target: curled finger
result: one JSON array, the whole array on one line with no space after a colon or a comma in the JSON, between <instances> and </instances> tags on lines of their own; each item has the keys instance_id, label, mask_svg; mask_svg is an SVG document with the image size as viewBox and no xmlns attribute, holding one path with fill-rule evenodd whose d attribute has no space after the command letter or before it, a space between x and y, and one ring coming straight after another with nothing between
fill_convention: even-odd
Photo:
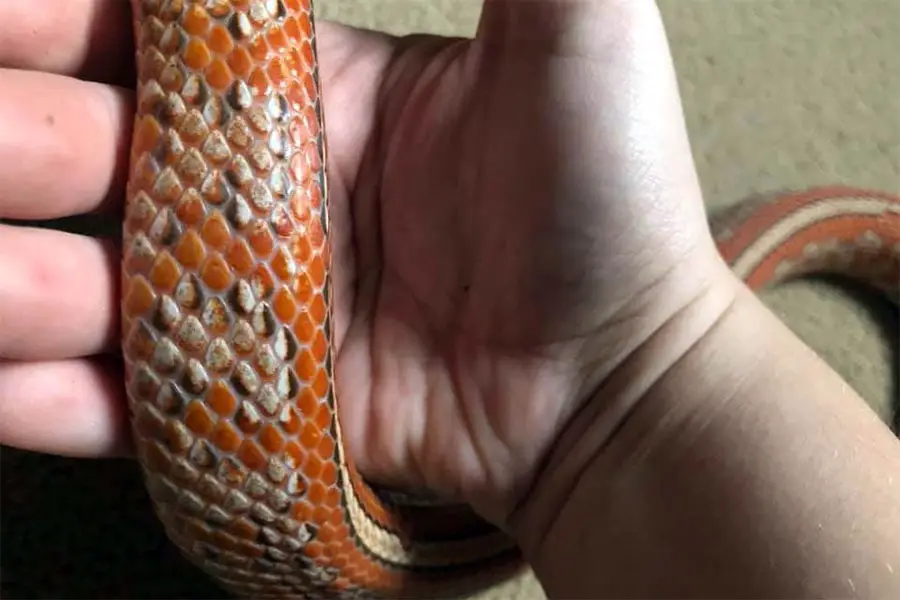
<instances>
[{"instance_id":1,"label":"curled finger","mask_svg":"<svg viewBox=\"0 0 900 600\"><path fill-rule=\"evenodd\" d=\"M111 241L46 229L0 225L0 360L53 360L86 356L115 349L117 343L118 321L119 251Z\"/></svg>"},{"instance_id":2,"label":"curled finger","mask_svg":"<svg viewBox=\"0 0 900 600\"><path fill-rule=\"evenodd\" d=\"M0 69L0 202L0 219L50 219L91 212L108 212L120 210L127 176L129 146L134 113L132 93L123 89L51 74Z\"/></svg>"},{"instance_id":3,"label":"curled finger","mask_svg":"<svg viewBox=\"0 0 900 600\"><path fill-rule=\"evenodd\" d=\"M75 457L100 457L125 456L130 454L130 435L128 423L127 404L121 382L123 377L121 368L111 356L94 358L44 362L0 362L0 444L38 452Z\"/></svg>"}]
</instances>

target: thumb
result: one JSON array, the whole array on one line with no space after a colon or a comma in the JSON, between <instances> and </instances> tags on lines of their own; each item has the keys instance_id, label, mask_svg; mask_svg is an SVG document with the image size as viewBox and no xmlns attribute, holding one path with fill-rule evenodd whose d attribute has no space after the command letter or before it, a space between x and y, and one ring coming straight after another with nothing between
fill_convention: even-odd
<instances>
[{"instance_id":1,"label":"thumb","mask_svg":"<svg viewBox=\"0 0 900 600\"><path fill-rule=\"evenodd\" d=\"M652 0L484 0L482 15L476 37L493 45L506 45L563 54L571 53L590 56L602 53L611 46L620 47L638 42L630 36L641 33L645 43L650 40L658 46L663 37L661 19L656 2Z\"/></svg>"},{"instance_id":2,"label":"thumb","mask_svg":"<svg viewBox=\"0 0 900 600\"><path fill-rule=\"evenodd\" d=\"M707 228L702 196L690 148L675 71L659 8L654 0L485 0L475 40L487 78L525 72L528 78L516 81L519 92L514 104L541 104L552 124L562 179L594 198L618 199L604 207L609 221L632 227L646 249L661 248L677 257L694 249L699 241L710 252L713 246ZM570 150L564 158L558 155L562 147ZM658 256L647 256L650 261L659 264Z\"/></svg>"}]
</instances>

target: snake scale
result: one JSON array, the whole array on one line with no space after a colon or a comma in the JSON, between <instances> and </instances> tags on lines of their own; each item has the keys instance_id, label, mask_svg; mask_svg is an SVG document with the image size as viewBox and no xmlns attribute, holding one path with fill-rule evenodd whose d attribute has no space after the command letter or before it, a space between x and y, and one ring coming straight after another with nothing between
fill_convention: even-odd
<instances>
[{"instance_id":1,"label":"snake scale","mask_svg":"<svg viewBox=\"0 0 900 600\"><path fill-rule=\"evenodd\" d=\"M331 259L325 136L312 0L132 0L138 85L123 231L122 343L129 405L138 457L155 510L169 537L189 559L231 593L248 598L340 598L416 596L433 597L468 593L506 578L522 566L514 543L463 507L432 504L378 492L364 482L343 450L333 380ZM716 226L719 250L753 288L810 272L834 271L862 279L895 297L900 276L900 200L895 196L848 188L821 188L747 206L739 220Z\"/></svg>"}]
</instances>

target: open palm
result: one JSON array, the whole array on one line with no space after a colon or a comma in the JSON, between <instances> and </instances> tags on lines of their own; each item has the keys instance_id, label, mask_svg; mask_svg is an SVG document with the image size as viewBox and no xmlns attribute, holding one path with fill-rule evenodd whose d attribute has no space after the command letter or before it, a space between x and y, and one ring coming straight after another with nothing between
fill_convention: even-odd
<instances>
[{"instance_id":1,"label":"open palm","mask_svg":"<svg viewBox=\"0 0 900 600\"><path fill-rule=\"evenodd\" d=\"M483 513L501 522L530 482L541 457L585 398L636 346L704 285L700 262L715 254L707 233L663 33L654 2L516 2L488 0L475 41L421 36L400 39L329 23L319 23L319 46L325 102L335 263L337 387L345 438L362 473L382 483L429 487L475 504ZM83 212L120 212L133 102L127 3L79 0L72 14L32 12L24 0L0 5L0 68L1 88L0 119L8 134L0 142L0 204L2 218L48 219ZM128 434L119 366L103 357L118 352L116 283L121 249L104 240L59 232L7 229L0 238L0 259L8 274L0 300L0 442L47 452L93 456L119 452ZM19 31L25 13L37 21ZM54 164L58 178L43 176Z\"/></svg>"},{"instance_id":2,"label":"open palm","mask_svg":"<svg viewBox=\"0 0 900 600\"><path fill-rule=\"evenodd\" d=\"M711 254L685 139L662 35L652 11L610 7L578 24L593 35L546 27L557 11L549 4L488 2L476 40L417 37L401 40L365 36L343 28L324 29L321 52L325 77L326 121L335 158L332 174L337 242L337 391L350 449L364 473L384 483L423 485L469 502L501 521L530 482L538 461L584 398L619 361L702 286L694 258ZM340 68L356 44L371 45L351 67ZM685 202L670 202L680 192Z\"/></svg>"}]
</instances>

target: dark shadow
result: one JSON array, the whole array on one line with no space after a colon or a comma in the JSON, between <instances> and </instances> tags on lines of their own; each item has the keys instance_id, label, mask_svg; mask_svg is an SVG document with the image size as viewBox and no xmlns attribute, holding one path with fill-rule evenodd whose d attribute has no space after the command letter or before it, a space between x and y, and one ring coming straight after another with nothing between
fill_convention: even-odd
<instances>
[{"instance_id":1,"label":"dark shadow","mask_svg":"<svg viewBox=\"0 0 900 600\"><path fill-rule=\"evenodd\" d=\"M120 598L173 599L177 598L220 599L226 595L198 570L188 563L168 541L150 506L136 462L126 460L74 460L4 448L0 454L0 507L0 542L0 597L11 599Z\"/></svg>"}]
</instances>

